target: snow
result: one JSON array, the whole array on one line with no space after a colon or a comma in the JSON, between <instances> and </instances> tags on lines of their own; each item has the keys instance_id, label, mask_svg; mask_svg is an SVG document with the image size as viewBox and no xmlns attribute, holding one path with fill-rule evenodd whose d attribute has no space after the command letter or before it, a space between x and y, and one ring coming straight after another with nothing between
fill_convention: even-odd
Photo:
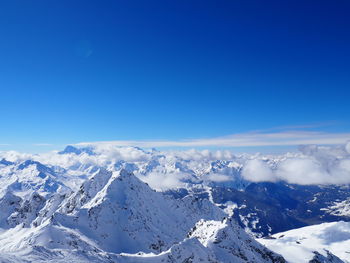
<instances>
[{"instance_id":1,"label":"snow","mask_svg":"<svg viewBox=\"0 0 350 263\"><path fill-rule=\"evenodd\" d=\"M350 217L350 199L346 199L348 200L338 201L340 200L333 202L333 204L326 208L322 208L322 210L324 210L331 215L342 216Z\"/></svg>"},{"instance_id":2,"label":"snow","mask_svg":"<svg viewBox=\"0 0 350 263\"><path fill-rule=\"evenodd\" d=\"M260 263L261 262L285 262L283 258L277 254L269 253L269 251L254 240L241 228L229 218L226 218L221 221L205 221L203 220L199 221L190 233L190 237L196 237L202 244L213 252L221 262L239 262L244 261Z\"/></svg>"},{"instance_id":3,"label":"snow","mask_svg":"<svg viewBox=\"0 0 350 263\"><path fill-rule=\"evenodd\" d=\"M76 191L69 194L53 194L48 200L33 191L29 199L24 200L8 193L0 201L0 207L4 213L2 219L3 225L0 234L0 259L4 262L62 262L72 260L76 262L244 262L248 259L255 262L270 262L275 258L284 263L282 258L258 244L230 219L225 218L225 213L219 208L206 199L197 199L190 196L180 199L173 199L160 192L156 192L131 173L125 170L118 172L111 172L101 169L96 172Z\"/></svg>"},{"instance_id":4,"label":"snow","mask_svg":"<svg viewBox=\"0 0 350 263\"><path fill-rule=\"evenodd\" d=\"M340 221L341 222L326 223L305 227L284 232L273 235L272 238L262 239L258 239L258 241L266 246L273 251L284 256L286 260L292 263L298 263L307 262L313 258L315 254L312 251L316 251L322 255L327 256L326 249L345 262L350 262L350 222L346 222Z\"/></svg>"},{"instance_id":5,"label":"snow","mask_svg":"<svg viewBox=\"0 0 350 263\"><path fill-rule=\"evenodd\" d=\"M186 151L160 152L156 150L146 150L135 147L120 147L104 144L69 146L63 151L34 155L11 152L0 152L0 262L192 262L286 262L278 253L291 262L306 262L313 258L330 262L337 262L333 254L349 262L350 232L349 223L342 222L326 224L288 231L270 239L258 239L272 251L257 242L233 221L234 210L242 209L245 205L238 207L236 203L213 204L212 188L216 186L243 189L253 181L276 180L276 171L289 172L284 177L279 175L278 180L288 179L293 170L313 170L311 184L319 174L327 177L339 170L342 177L348 168L349 153L345 149L304 148L302 153L288 154L277 156L249 155L234 155L227 151ZM161 191L183 187L207 196L201 199L191 195L175 199ZM326 209L329 214L345 216L349 214L349 201L336 200ZM242 221L248 223L248 218L252 228L258 227L259 219L255 213L249 213ZM244 174L261 169L260 177ZM324 174L327 169L333 172ZM327 253L324 249L328 249L332 254Z\"/></svg>"}]
</instances>

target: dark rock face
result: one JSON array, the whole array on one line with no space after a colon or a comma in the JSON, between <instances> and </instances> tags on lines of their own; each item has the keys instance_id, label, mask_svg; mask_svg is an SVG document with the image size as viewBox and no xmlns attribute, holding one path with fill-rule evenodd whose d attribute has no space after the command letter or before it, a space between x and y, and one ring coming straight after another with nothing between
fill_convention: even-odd
<instances>
[{"instance_id":1,"label":"dark rock face","mask_svg":"<svg viewBox=\"0 0 350 263\"><path fill-rule=\"evenodd\" d=\"M326 250L327 254L326 256L321 255L319 252L315 251L313 253L315 254L312 260L309 261L309 263L343 263L343 261L333 254Z\"/></svg>"}]
</instances>

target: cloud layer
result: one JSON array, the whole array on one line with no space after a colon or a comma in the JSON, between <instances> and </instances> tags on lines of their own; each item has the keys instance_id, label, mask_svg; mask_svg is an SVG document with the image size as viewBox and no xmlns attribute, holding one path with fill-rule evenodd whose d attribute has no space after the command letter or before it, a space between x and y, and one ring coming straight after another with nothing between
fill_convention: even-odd
<instances>
[{"instance_id":1,"label":"cloud layer","mask_svg":"<svg viewBox=\"0 0 350 263\"><path fill-rule=\"evenodd\" d=\"M350 143L348 143L344 146L332 147L316 146L314 145L301 147L301 155L293 157L287 157L281 160L276 165L268 165L267 160L257 159L252 159L246 162L242 171L242 176L248 180L256 182L266 181L270 182L281 181L285 181L289 183L305 185L316 184L350 184Z\"/></svg>"},{"instance_id":2,"label":"cloud layer","mask_svg":"<svg viewBox=\"0 0 350 263\"><path fill-rule=\"evenodd\" d=\"M94 142L79 143L78 145L99 145L104 144L108 145L149 147L226 147L239 147L274 146L310 145L309 144L329 145L343 144L350 140L350 133L330 133L324 132L292 130L293 131L269 132L252 132L239 134L235 134L228 136L203 139L183 140L172 140L128 141L116 141Z\"/></svg>"},{"instance_id":3,"label":"cloud layer","mask_svg":"<svg viewBox=\"0 0 350 263\"><path fill-rule=\"evenodd\" d=\"M129 167L138 166L137 172L139 177L156 189L165 189L184 186L188 182L194 180L211 183L224 184L229 184L240 180L254 182L271 182L284 181L289 183L305 185L316 184L350 184L350 143L337 146L324 146L310 145L300 146L298 153L287 153L279 155L245 154L235 155L229 150L219 150L215 151L205 150L159 151L153 150L147 151L140 148L127 146L123 147L116 147L114 143L83 143L84 147L80 154L71 153L61 154L57 152L51 152L37 155L20 153L14 151L0 152L0 158L19 163L29 159L35 160L52 167L60 167L68 171L88 171L90 167L103 167L115 170L119 163Z\"/></svg>"}]
</instances>

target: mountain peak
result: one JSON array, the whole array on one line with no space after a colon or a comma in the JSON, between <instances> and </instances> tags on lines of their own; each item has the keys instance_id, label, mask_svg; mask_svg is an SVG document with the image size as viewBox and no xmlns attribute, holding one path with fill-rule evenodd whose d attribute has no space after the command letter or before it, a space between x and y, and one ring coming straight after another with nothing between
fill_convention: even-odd
<instances>
[{"instance_id":1,"label":"mountain peak","mask_svg":"<svg viewBox=\"0 0 350 263\"><path fill-rule=\"evenodd\" d=\"M118 175L119 180L128 179L133 178L135 181L135 179L139 180L133 173L128 171L128 170L125 169L121 169L119 173L119 177Z\"/></svg>"},{"instance_id":2,"label":"mountain peak","mask_svg":"<svg viewBox=\"0 0 350 263\"><path fill-rule=\"evenodd\" d=\"M60 154L74 154L79 155L83 153L87 153L89 155L94 155L94 153L92 147L76 147L71 145L67 145L64 150L57 153Z\"/></svg>"}]
</instances>

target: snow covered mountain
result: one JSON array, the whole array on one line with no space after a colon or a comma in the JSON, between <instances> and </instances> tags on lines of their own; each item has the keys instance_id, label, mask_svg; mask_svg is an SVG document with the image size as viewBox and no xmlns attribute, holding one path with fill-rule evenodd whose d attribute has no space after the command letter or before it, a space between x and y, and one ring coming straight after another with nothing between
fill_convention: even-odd
<instances>
[{"instance_id":1,"label":"snow covered mountain","mask_svg":"<svg viewBox=\"0 0 350 263\"><path fill-rule=\"evenodd\" d=\"M153 190L131 173L123 170L115 174L105 171L98 172L82 185L78 191L67 195L54 195L47 201L37 194L31 197L29 203L8 194L1 199L2 221L6 223L0 235L0 249L1 259L5 262L59 262L63 260L72 260L80 262L156 262L285 262L283 258L260 245L250 237L230 219L226 219L223 211L205 199L199 199L188 197L180 200L176 200ZM213 226L209 232L206 223Z\"/></svg>"},{"instance_id":2,"label":"snow covered mountain","mask_svg":"<svg viewBox=\"0 0 350 263\"><path fill-rule=\"evenodd\" d=\"M0 196L5 194L8 191L24 198L28 197L35 191L43 196L47 196L54 192L61 191L59 192L68 191L68 189L57 177L57 175L54 170L48 167L37 161L34 161L30 159L22 162L13 163L2 159L0 166L1 177L0 178Z\"/></svg>"},{"instance_id":3,"label":"snow covered mountain","mask_svg":"<svg viewBox=\"0 0 350 263\"><path fill-rule=\"evenodd\" d=\"M350 221L349 208L350 193L346 178L350 155L345 148L327 149L314 147L302 149L301 153L284 154L279 156L249 155L234 155L227 151L196 151L160 152L154 149L146 150L135 147L118 147L106 144L67 146L63 151L34 155L0 151L0 262L98 262L286 262L283 258L255 241L247 232L258 238L305 226L341 220ZM339 258L347 260L326 246L330 253L316 248L305 255L305 262L341 262ZM304 169L307 180L305 184L298 179L291 180L291 173L300 173L298 166ZM318 174L308 175L316 170ZM334 178L341 183L334 184ZM326 179L333 183L324 183ZM316 178L321 177L321 184Z\"/></svg>"},{"instance_id":4,"label":"snow covered mountain","mask_svg":"<svg viewBox=\"0 0 350 263\"><path fill-rule=\"evenodd\" d=\"M296 229L276 234L269 238L259 239L260 242L272 250L284 256L290 263L298 263L307 262L314 258L318 258L320 262L324 262L326 258L330 262L350 262L350 222L341 222L325 223Z\"/></svg>"}]
</instances>

